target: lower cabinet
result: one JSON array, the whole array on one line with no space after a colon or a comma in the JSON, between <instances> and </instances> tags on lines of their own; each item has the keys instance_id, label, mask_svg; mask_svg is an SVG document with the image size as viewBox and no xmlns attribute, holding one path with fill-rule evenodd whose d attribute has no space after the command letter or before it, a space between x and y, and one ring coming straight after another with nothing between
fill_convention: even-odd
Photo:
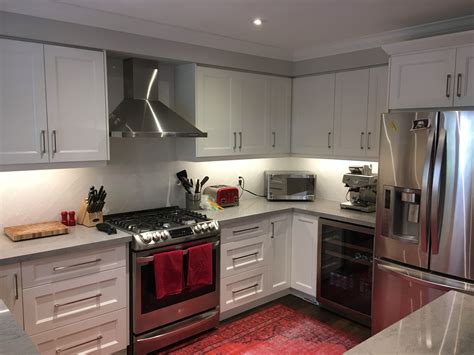
<instances>
[{"instance_id":1,"label":"lower cabinet","mask_svg":"<svg viewBox=\"0 0 474 355\"><path fill-rule=\"evenodd\" d=\"M2 300L12 313L15 319L19 325L23 326L23 308L21 284L22 282L21 276L21 272L20 263L5 265L0 266L0 299Z\"/></svg>"},{"instance_id":2,"label":"lower cabinet","mask_svg":"<svg viewBox=\"0 0 474 355\"><path fill-rule=\"evenodd\" d=\"M281 291L290 287L291 279L291 252L292 248L291 241L291 215L285 214L286 215L277 216L270 218L270 226L271 254L270 258L271 262L270 266L271 280L271 293Z\"/></svg>"},{"instance_id":3,"label":"lower cabinet","mask_svg":"<svg viewBox=\"0 0 474 355\"><path fill-rule=\"evenodd\" d=\"M318 230L318 217L311 216L295 213L293 217L292 230L292 245L291 268L291 287L296 290L300 291L311 296L316 297L317 246Z\"/></svg>"}]
</instances>

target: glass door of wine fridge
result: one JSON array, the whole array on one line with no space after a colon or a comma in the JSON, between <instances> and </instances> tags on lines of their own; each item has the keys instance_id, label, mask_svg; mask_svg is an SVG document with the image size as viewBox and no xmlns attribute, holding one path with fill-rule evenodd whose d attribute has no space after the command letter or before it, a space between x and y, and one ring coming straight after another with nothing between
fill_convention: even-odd
<instances>
[{"instance_id":1,"label":"glass door of wine fridge","mask_svg":"<svg viewBox=\"0 0 474 355\"><path fill-rule=\"evenodd\" d=\"M322 306L361 323L370 326L371 314L371 304L373 261L373 250L374 230L371 228L333 221L320 218L319 229L319 251L317 281L317 300Z\"/></svg>"}]
</instances>

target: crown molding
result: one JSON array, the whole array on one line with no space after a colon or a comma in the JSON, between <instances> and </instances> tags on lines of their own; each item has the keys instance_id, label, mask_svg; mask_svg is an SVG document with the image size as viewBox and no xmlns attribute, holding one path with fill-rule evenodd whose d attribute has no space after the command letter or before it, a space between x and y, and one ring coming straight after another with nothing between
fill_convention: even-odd
<instances>
[{"instance_id":1,"label":"crown molding","mask_svg":"<svg viewBox=\"0 0 474 355\"><path fill-rule=\"evenodd\" d=\"M474 29L474 15L461 17L420 25L405 28L357 38L344 40L339 42L329 43L319 45L295 50L293 54L293 61L300 61L323 57L379 47L386 44L410 40L443 34L464 31Z\"/></svg>"}]
</instances>

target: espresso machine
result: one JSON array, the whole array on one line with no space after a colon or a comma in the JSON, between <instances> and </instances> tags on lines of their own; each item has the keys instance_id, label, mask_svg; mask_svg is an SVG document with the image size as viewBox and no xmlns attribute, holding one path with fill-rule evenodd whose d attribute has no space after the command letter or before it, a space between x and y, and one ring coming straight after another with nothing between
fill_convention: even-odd
<instances>
[{"instance_id":1,"label":"espresso machine","mask_svg":"<svg viewBox=\"0 0 474 355\"><path fill-rule=\"evenodd\" d=\"M376 196L377 174L372 174L372 168L368 164L361 167L349 167L350 172L343 175L342 181L348 189L346 196L347 201L340 204L340 207L344 209L351 209L366 212L375 212L376 208Z\"/></svg>"}]
</instances>

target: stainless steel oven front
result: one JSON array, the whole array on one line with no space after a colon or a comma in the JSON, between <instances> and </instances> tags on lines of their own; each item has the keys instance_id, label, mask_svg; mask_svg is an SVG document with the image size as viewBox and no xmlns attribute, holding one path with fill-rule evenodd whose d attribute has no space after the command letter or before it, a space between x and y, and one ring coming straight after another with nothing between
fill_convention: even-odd
<instances>
[{"instance_id":1,"label":"stainless steel oven front","mask_svg":"<svg viewBox=\"0 0 474 355\"><path fill-rule=\"evenodd\" d=\"M188 241L183 243L155 249L138 252L132 252L131 262L132 268L132 294L131 298L132 322L132 344L133 352L137 354L147 354L202 331L217 326L219 319L219 283L220 247L219 234L205 239ZM153 260L154 254L175 250L184 250L183 258L185 277L186 278L187 255L186 250L190 247L212 242L213 248L213 284L195 290L185 289L182 293L157 300L155 292L155 282Z\"/></svg>"}]
</instances>

